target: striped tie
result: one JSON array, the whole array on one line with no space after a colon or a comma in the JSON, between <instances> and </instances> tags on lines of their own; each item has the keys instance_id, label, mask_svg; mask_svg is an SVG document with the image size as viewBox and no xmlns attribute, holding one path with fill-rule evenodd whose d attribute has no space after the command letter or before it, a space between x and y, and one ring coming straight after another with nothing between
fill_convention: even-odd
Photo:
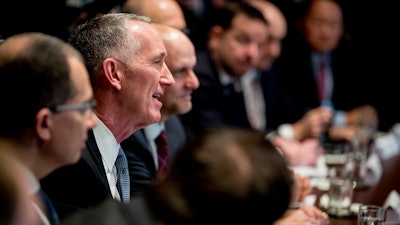
<instances>
[{"instance_id":1,"label":"striped tie","mask_svg":"<svg viewBox=\"0 0 400 225\"><path fill-rule=\"evenodd\" d=\"M117 171L117 188L119 192L121 199L122 202L127 203L130 201L130 180L129 176L128 165L125 153L123 151L121 147L119 151L115 164Z\"/></svg>"}]
</instances>

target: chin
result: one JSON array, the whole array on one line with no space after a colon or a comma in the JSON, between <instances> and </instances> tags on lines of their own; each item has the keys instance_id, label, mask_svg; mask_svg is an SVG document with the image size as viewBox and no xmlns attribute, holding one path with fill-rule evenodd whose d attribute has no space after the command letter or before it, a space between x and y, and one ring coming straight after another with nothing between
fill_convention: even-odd
<instances>
[{"instance_id":1,"label":"chin","mask_svg":"<svg viewBox=\"0 0 400 225\"><path fill-rule=\"evenodd\" d=\"M184 114L190 111L192 107L191 108L191 104L190 107L183 107L177 110L176 114Z\"/></svg>"},{"instance_id":2,"label":"chin","mask_svg":"<svg viewBox=\"0 0 400 225\"><path fill-rule=\"evenodd\" d=\"M81 151L79 155L78 153L75 158L71 159L69 164L74 164L78 162L81 157L82 153L81 155Z\"/></svg>"},{"instance_id":3,"label":"chin","mask_svg":"<svg viewBox=\"0 0 400 225\"><path fill-rule=\"evenodd\" d=\"M159 123L161 119L161 113L160 112L156 115L155 115L150 123L151 124L155 123Z\"/></svg>"}]
</instances>

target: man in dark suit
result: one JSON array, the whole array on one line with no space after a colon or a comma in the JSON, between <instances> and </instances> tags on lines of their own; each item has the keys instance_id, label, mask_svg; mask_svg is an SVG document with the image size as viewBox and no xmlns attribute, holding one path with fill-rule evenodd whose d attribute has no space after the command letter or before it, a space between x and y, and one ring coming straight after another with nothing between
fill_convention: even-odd
<instances>
[{"instance_id":1,"label":"man in dark suit","mask_svg":"<svg viewBox=\"0 0 400 225\"><path fill-rule=\"evenodd\" d=\"M157 174L159 170L157 150L155 140L159 133L164 130L167 137L168 145L168 155L169 161L173 160L174 156L186 140L187 135L181 122L177 115L188 112L192 108L191 97L192 91L198 88L199 82L196 76L192 70L196 63L195 50L193 45L189 38L181 31L176 28L170 26L159 24L153 24L163 39L168 55L166 63L175 79L175 84L172 85L165 89L164 95L160 99L163 104L161 111L161 123L153 124L138 131L121 143L122 146L127 156L130 168L131 182L131 194L133 195L142 192L145 187L157 179Z\"/></svg>"},{"instance_id":2,"label":"man in dark suit","mask_svg":"<svg viewBox=\"0 0 400 225\"><path fill-rule=\"evenodd\" d=\"M69 42L83 54L91 79L95 98L97 102L95 113L97 117L97 126L89 132L88 139L81 158L77 164L59 169L42 181L42 185L52 199L61 218L80 210L84 210L95 206L107 198L112 198L125 202L129 202L130 198L128 166L126 161L119 162L125 155L119 144L126 138L139 129L150 124L160 121L162 104L159 99L164 93L165 88L175 82L165 63L167 53L162 40L155 29L151 26L149 18L132 14L110 13L93 19L73 32ZM119 166L125 166L126 172L119 172Z\"/></svg>"},{"instance_id":3,"label":"man in dark suit","mask_svg":"<svg viewBox=\"0 0 400 225\"><path fill-rule=\"evenodd\" d=\"M288 38L284 44L282 55L277 62L276 67L283 83L296 103L305 110L320 106L325 101L331 101L336 109L333 124L348 129L344 132L338 132L338 138L352 140L356 134L353 128L366 121L375 127L377 123L377 112L370 104L368 97L371 90L366 81L365 74L360 74L360 68L366 65L358 65L357 56L350 41L344 34L342 7L336 0L309 0L302 3L296 23L297 27L289 33Z\"/></svg>"},{"instance_id":4,"label":"man in dark suit","mask_svg":"<svg viewBox=\"0 0 400 225\"><path fill-rule=\"evenodd\" d=\"M193 108L189 113L182 116L185 125L189 128L190 132L196 133L200 133L209 128L229 125L233 126L250 128L251 126L247 116L240 80L245 73L255 65L258 59L260 52L259 46L263 45L267 37L267 23L262 14L251 6L245 3L232 3L225 7L214 11L210 18L213 23L209 29L208 49L203 51L196 51L198 63L196 64L195 71L201 83L200 88L193 92Z\"/></svg>"}]
</instances>

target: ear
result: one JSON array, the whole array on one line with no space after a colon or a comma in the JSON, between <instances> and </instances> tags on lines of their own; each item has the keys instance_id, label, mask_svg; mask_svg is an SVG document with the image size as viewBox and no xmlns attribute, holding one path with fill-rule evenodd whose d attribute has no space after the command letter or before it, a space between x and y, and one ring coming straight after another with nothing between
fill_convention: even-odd
<instances>
[{"instance_id":1,"label":"ear","mask_svg":"<svg viewBox=\"0 0 400 225\"><path fill-rule=\"evenodd\" d=\"M212 26L209 32L209 37L208 46L211 51L215 51L217 47L218 47L224 32L223 28L220 26Z\"/></svg>"},{"instance_id":2,"label":"ear","mask_svg":"<svg viewBox=\"0 0 400 225\"><path fill-rule=\"evenodd\" d=\"M43 140L49 140L51 137L51 128L53 125L52 117L53 115L51 111L47 108L41 108L36 115L35 126L38 137Z\"/></svg>"},{"instance_id":3,"label":"ear","mask_svg":"<svg viewBox=\"0 0 400 225\"><path fill-rule=\"evenodd\" d=\"M123 65L122 63L117 61L117 60L110 58L108 58L103 61L103 69L104 75L109 84L119 90L121 89L122 70L121 69Z\"/></svg>"}]
</instances>

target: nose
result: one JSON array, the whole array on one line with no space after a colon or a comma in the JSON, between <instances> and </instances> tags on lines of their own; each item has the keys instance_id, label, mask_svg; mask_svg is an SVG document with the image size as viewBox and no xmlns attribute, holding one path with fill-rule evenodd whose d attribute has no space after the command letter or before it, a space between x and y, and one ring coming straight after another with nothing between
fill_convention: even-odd
<instances>
[{"instance_id":1,"label":"nose","mask_svg":"<svg viewBox=\"0 0 400 225\"><path fill-rule=\"evenodd\" d=\"M165 85L171 85L175 83L175 81L173 77L173 76L165 63L164 64L161 75L160 84Z\"/></svg>"},{"instance_id":2,"label":"nose","mask_svg":"<svg viewBox=\"0 0 400 225\"><path fill-rule=\"evenodd\" d=\"M196 74L195 74L193 70L190 70L187 77L185 84L193 90L194 90L198 88L200 84Z\"/></svg>"},{"instance_id":3,"label":"nose","mask_svg":"<svg viewBox=\"0 0 400 225\"><path fill-rule=\"evenodd\" d=\"M259 44L255 43L250 43L247 49L247 52L249 58L250 58L252 62L256 63L256 62L260 56L260 48Z\"/></svg>"}]
</instances>

